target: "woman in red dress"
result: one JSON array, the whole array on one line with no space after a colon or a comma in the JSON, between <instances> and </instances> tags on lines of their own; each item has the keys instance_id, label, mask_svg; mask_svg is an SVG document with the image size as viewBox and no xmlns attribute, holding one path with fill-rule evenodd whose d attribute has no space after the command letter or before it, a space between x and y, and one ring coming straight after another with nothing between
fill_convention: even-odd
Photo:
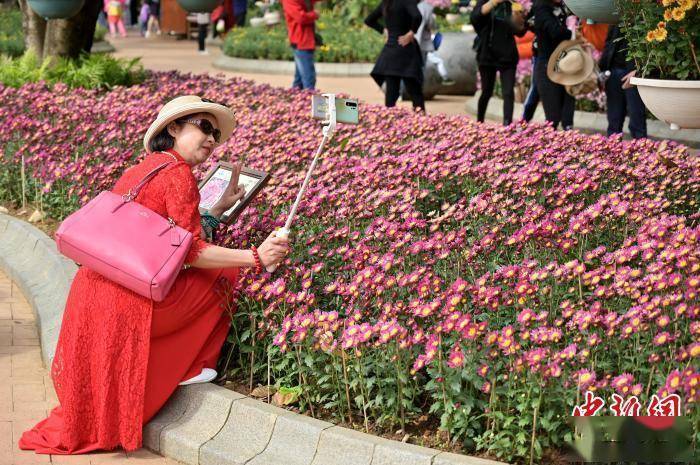
<instances>
[{"instance_id":1,"label":"woman in red dress","mask_svg":"<svg viewBox=\"0 0 700 465\"><path fill-rule=\"evenodd\" d=\"M192 232L194 239L183 268L165 300L156 303L84 267L76 273L67 300L51 374L60 405L52 410L49 417L21 436L18 447L46 454L78 454L121 447L129 452L142 446L142 428L157 412L180 384L211 381L216 375L214 369L230 325L230 315L225 311L237 286L238 267L262 267L280 262L288 252L287 240L270 235L257 249L237 250L215 246L208 242L217 226L218 217L245 194L238 184L239 164L223 196L211 210L201 217L198 208L200 198L197 183L191 169L209 158L216 146L230 136L234 127L234 115L227 107L196 96L183 96L167 102L143 138L147 155L140 163L128 169L116 183L113 192L124 195L153 169L165 162L172 162L157 174L139 193L138 202Z\"/></svg>"}]
</instances>

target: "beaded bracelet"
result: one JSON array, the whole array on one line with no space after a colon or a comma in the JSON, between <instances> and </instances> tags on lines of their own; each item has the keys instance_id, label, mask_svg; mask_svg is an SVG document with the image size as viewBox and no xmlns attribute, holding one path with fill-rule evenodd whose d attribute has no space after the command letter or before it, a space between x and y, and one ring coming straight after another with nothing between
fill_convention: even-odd
<instances>
[{"instance_id":1,"label":"beaded bracelet","mask_svg":"<svg viewBox=\"0 0 700 465\"><path fill-rule=\"evenodd\" d=\"M262 272L262 263L257 249L255 246L251 246L251 250L253 254L255 262L255 273L258 274Z\"/></svg>"},{"instance_id":2,"label":"beaded bracelet","mask_svg":"<svg viewBox=\"0 0 700 465\"><path fill-rule=\"evenodd\" d=\"M206 223L209 226L213 229L217 229L220 224L220 220L214 216L208 213L210 212L206 211L205 212L201 217Z\"/></svg>"}]
</instances>

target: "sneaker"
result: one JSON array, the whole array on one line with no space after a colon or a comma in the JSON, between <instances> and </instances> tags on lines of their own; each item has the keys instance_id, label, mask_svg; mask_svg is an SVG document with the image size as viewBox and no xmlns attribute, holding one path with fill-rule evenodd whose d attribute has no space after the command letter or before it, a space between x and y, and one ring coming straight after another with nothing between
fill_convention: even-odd
<instances>
[{"instance_id":1,"label":"sneaker","mask_svg":"<svg viewBox=\"0 0 700 465\"><path fill-rule=\"evenodd\" d=\"M209 368L203 368L200 374L187 380L180 382L179 385L186 385L200 383L206 383L211 381L215 379L218 374L216 370Z\"/></svg>"},{"instance_id":2,"label":"sneaker","mask_svg":"<svg viewBox=\"0 0 700 465\"><path fill-rule=\"evenodd\" d=\"M198 53L201 55L209 55L209 54L208 50L200 50Z\"/></svg>"},{"instance_id":3,"label":"sneaker","mask_svg":"<svg viewBox=\"0 0 700 465\"><path fill-rule=\"evenodd\" d=\"M456 82L453 80L448 78L446 79L442 79L441 81L441 85L446 86L450 86L455 85Z\"/></svg>"},{"instance_id":4,"label":"sneaker","mask_svg":"<svg viewBox=\"0 0 700 465\"><path fill-rule=\"evenodd\" d=\"M148 39L150 37L151 33L148 29L145 33L144 37Z\"/></svg>"}]
</instances>

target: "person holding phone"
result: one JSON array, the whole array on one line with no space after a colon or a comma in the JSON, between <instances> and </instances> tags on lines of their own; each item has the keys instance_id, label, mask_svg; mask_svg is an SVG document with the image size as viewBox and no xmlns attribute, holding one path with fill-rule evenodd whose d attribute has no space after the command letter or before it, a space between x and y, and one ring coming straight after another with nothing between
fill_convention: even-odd
<instances>
[{"instance_id":1,"label":"person holding phone","mask_svg":"<svg viewBox=\"0 0 700 465\"><path fill-rule=\"evenodd\" d=\"M416 39L416 34L421 24L422 16L418 9L416 0L384 0L365 18L365 24L374 29L385 37L385 44L370 74L380 87L386 82L385 103L386 107L394 107L399 97L402 80L412 100L413 108L425 112L425 107L423 91L423 62L420 48Z\"/></svg>"},{"instance_id":2,"label":"person holding phone","mask_svg":"<svg viewBox=\"0 0 700 465\"><path fill-rule=\"evenodd\" d=\"M514 92L516 70L519 59L515 35L522 36L526 32L524 15L521 7L518 3L516 9L509 0L479 0L471 15L471 22L477 34L475 41L481 86L481 94L478 102L477 121L484 122L488 103L494 91L496 75L500 74L503 102L503 124L508 126L512 121L515 97Z\"/></svg>"},{"instance_id":3,"label":"person holding phone","mask_svg":"<svg viewBox=\"0 0 700 465\"><path fill-rule=\"evenodd\" d=\"M208 213L209 218L199 215L200 196L193 168L208 160L233 133L235 121L233 112L224 105L193 95L175 98L163 106L144 136L145 157L125 171L112 189L115 194L126 195L155 168L167 163L140 191L135 201L192 233L193 240L182 269L164 300L157 302L128 289L86 267L80 267L73 279L66 304L55 354L51 368L51 376L60 403L47 418L21 436L18 448L42 454L78 454L121 447L127 451L139 449L142 444L142 428L161 408L179 385L208 382L218 376L215 367L231 323L229 312L235 310L235 296L239 286L239 268L246 267L261 273L264 267L280 263L289 252L287 239L270 234L260 246L245 250L224 248L208 242L204 230L208 227L215 228L218 215L235 204L245 193L238 184L239 164L222 198Z\"/></svg>"}]
</instances>

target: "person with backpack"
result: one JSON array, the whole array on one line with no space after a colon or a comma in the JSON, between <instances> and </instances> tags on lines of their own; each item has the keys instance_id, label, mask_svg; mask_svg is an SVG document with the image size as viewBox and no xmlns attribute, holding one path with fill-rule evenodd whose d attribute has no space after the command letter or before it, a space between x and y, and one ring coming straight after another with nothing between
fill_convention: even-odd
<instances>
[{"instance_id":1,"label":"person with backpack","mask_svg":"<svg viewBox=\"0 0 700 465\"><path fill-rule=\"evenodd\" d=\"M123 18L123 12L125 4L125 0L104 0L104 10L107 15L110 34L111 38L116 38L117 29L122 38L127 36Z\"/></svg>"},{"instance_id":2,"label":"person with backpack","mask_svg":"<svg viewBox=\"0 0 700 465\"><path fill-rule=\"evenodd\" d=\"M515 41L515 35L522 36L526 31L522 7L518 4L519 10L512 1L500 0L479 0L471 15L471 22L477 34L474 45L476 51L481 83L481 95L478 102L477 121L484 122L488 102L493 93L497 73L500 74L503 102L503 124L508 126L512 121L515 97L514 92L516 68L519 60L518 50Z\"/></svg>"},{"instance_id":3,"label":"person with backpack","mask_svg":"<svg viewBox=\"0 0 700 465\"><path fill-rule=\"evenodd\" d=\"M292 87L300 89L315 89L316 81L315 59L314 54L316 47L321 45L320 38L315 31L315 22L320 17L318 13L313 6L321 0L281 0L287 27L289 41L293 50L295 66L295 74Z\"/></svg>"}]
</instances>

